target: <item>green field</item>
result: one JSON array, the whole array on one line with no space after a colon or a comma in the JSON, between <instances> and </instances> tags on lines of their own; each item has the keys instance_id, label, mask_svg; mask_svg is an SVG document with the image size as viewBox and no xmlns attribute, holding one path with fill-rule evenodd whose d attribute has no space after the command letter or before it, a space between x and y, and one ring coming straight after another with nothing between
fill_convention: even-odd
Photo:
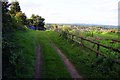
<instances>
[{"instance_id":1,"label":"green field","mask_svg":"<svg viewBox=\"0 0 120 80\"><path fill-rule=\"evenodd\" d=\"M39 45L42 47L43 59L43 68L42 77L45 78L70 78L70 76L67 70L62 61L57 53L53 47L52 49L52 44L50 40L49 41L47 34L46 36L46 32L42 31L37 31L27 30L27 32L20 31L13 34L15 34L15 39L13 39L18 41L16 43L21 47L22 47L18 55L19 56L21 61L17 62L19 63L14 63L16 68L16 78L32 78L34 77L35 65L35 48L38 44ZM17 59L12 59L12 63L13 62ZM15 55L16 56L11 56L14 58L17 56Z\"/></svg>"},{"instance_id":2,"label":"green field","mask_svg":"<svg viewBox=\"0 0 120 80\"><path fill-rule=\"evenodd\" d=\"M119 77L120 73L120 68L119 70L120 65L116 64L113 64L113 66L110 65L111 61L108 57L108 59L103 59L105 58L101 57L96 58L96 53L93 52L88 49L77 44L60 36L60 34L56 32L52 31L39 31L27 30L26 32L20 31L16 32L14 37L15 37L16 42L13 43L17 43L21 48L21 49L18 55L20 58L17 60L21 60L17 63L14 63L16 68L16 76L17 78L34 77L35 65L35 47L36 45L40 45L42 50L43 60L43 68L42 77L45 78L70 78L70 75L67 70L65 66L62 61L58 55L56 51L52 46L54 44L56 44L64 53L70 60L76 68L80 74L86 78L115 78ZM13 55L12 61L13 63L15 59L16 60L14 56Z\"/></svg>"},{"instance_id":3,"label":"green field","mask_svg":"<svg viewBox=\"0 0 120 80\"><path fill-rule=\"evenodd\" d=\"M67 70L59 56L56 51L52 46L53 45L51 41L52 40L50 40L48 35L45 34L48 32L42 31L32 31L35 33L32 35L35 35L37 39L37 44L41 44L40 45L42 49L43 59L43 68L42 77L45 78L70 78L70 76Z\"/></svg>"},{"instance_id":4,"label":"green field","mask_svg":"<svg viewBox=\"0 0 120 80\"><path fill-rule=\"evenodd\" d=\"M97 79L101 79L99 80L108 79L115 80L120 78L120 38L119 40L120 33L120 29L116 29L117 26L108 26L111 27L115 27L113 28L106 28L101 25L99 26L92 25L87 26L79 24L47 24L46 25L45 20L46 19L41 16L30 12L31 16L28 18L26 14L22 12L19 2L16 0L11 1L11 3L3 0L1 1L0 1L2 8L1 7L2 13L2 18L1 22L2 30L0 38L0 42L2 43L0 46L2 49L2 78L6 80L13 79L17 80L22 79L35 79L39 78L52 79L65 79L72 80L72 78L76 78L92 79L90 80ZM54 19L57 21L57 18L52 18L52 14L50 14L51 16L51 21L49 21L54 23ZM63 14L60 13L58 17ZM30 6L28 2L27 6ZM35 6L29 7L27 8L31 8ZM42 14L43 9L42 11L40 11ZM72 18L71 21L69 22L72 22ZM39 14L39 10L38 13Z\"/></svg>"},{"instance_id":5,"label":"green field","mask_svg":"<svg viewBox=\"0 0 120 80\"><path fill-rule=\"evenodd\" d=\"M88 76L89 77L109 77L107 78L112 77L118 77L119 73L120 75L119 70L119 65L115 64L112 68L116 68L112 71L111 69L110 71L110 65L109 61L111 60L107 59L103 59L103 57L96 58L96 54L93 52L77 44L70 41L70 42L63 38L60 38L58 33L54 32L48 31L48 36L50 36L52 40L53 41L60 47L69 58L74 64L78 70L78 71L83 73L83 74ZM94 69L93 67L94 65Z\"/></svg>"}]
</instances>

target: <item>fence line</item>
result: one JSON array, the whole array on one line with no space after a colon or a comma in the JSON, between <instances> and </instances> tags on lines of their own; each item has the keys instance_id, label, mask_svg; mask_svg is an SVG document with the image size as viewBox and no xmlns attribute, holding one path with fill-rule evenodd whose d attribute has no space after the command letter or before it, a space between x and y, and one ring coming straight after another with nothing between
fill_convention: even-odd
<instances>
[{"instance_id":1,"label":"fence line","mask_svg":"<svg viewBox=\"0 0 120 80\"><path fill-rule=\"evenodd\" d=\"M73 41L83 45L85 47L91 50L96 53L97 58L99 55L100 55L106 58L107 58L105 55L100 52L100 47L104 47L105 48L113 51L116 52L120 53L120 49L118 49L104 45L99 43L85 38L72 34L65 32L64 33L65 36L63 37L66 37L67 40L67 38L72 40ZM91 48L86 46L83 44L83 40L84 40L97 45L97 50L91 49ZM111 59L114 60L112 61L120 65L120 62L116 60ZM74 39L75 36L76 38L82 40L80 42L75 40Z\"/></svg>"}]
</instances>

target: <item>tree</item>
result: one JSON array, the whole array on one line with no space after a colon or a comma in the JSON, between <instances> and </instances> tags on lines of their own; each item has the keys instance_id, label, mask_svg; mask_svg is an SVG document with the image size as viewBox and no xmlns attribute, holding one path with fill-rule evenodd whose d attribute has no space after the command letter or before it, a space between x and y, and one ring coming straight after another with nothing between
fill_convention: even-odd
<instances>
[{"instance_id":1,"label":"tree","mask_svg":"<svg viewBox=\"0 0 120 80\"><path fill-rule=\"evenodd\" d=\"M8 14L9 10L10 9L8 9L10 5L8 2L2 2L2 72L3 70L2 75L3 79L4 77L7 78L12 76L15 75L15 65L10 62L10 57L11 57L13 53L11 51L13 48L13 44L10 44L13 42L10 42L10 39L13 39L13 35L12 37L10 33L12 33L14 28L13 29L14 23L13 25L12 19L9 13Z\"/></svg>"},{"instance_id":2,"label":"tree","mask_svg":"<svg viewBox=\"0 0 120 80\"><path fill-rule=\"evenodd\" d=\"M31 26L33 24L33 20L31 19L27 19L27 26Z\"/></svg>"},{"instance_id":3,"label":"tree","mask_svg":"<svg viewBox=\"0 0 120 80\"><path fill-rule=\"evenodd\" d=\"M9 13L11 16L12 17L16 19L17 23L21 24L22 25L27 25L28 24L26 18L27 20L27 17L24 12L23 14L22 12L18 1L13 1L11 4Z\"/></svg>"},{"instance_id":4,"label":"tree","mask_svg":"<svg viewBox=\"0 0 120 80\"><path fill-rule=\"evenodd\" d=\"M16 16L16 20L22 24L25 25L27 25L27 19L26 21L27 18L25 14L26 13L18 12L17 11L15 18Z\"/></svg>"},{"instance_id":5,"label":"tree","mask_svg":"<svg viewBox=\"0 0 120 80\"><path fill-rule=\"evenodd\" d=\"M44 24L45 25L44 21L45 19L38 15L36 15L32 14L31 19L32 25L35 26L36 30L45 30Z\"/></svg>"},{"instance_id":6,"label":"tree","mask_svg":"<svg viewBox=\"0 0 120 80\"><path fill-rule=\"evenodd\" d=\"M32 13L31 20L32 25L36 27L37 21L36 20L36 16L33 14Z\"/></svg>"},{"instance_id":7,"label":"tree","mask_svg":"<svg viewBox=\"0 0 120 80\"><path fill-rule=\"evenodd\" d=\"M7 2L2 2L2 27L3 33L7 31L8 32L13 30L11 28L13 27L9 27L7 26L12 26L11 21L12 23L12 19L9 13L8 14L9 10L8 9L11 4L10 4ZM6 22L7 22L7 23L6 24Z\"/></svg>"},{"instance_id":8,"label":"tree","mask_svg":"<svg viewBox=\"0 0 120 80\"><path fill-rule=\"evenodd\" d=\"M18 1L14 1L16 2L12 2L10 8L10 13L14 16L15 16L17 12L21 12L21 9Z\"/></svg>"}]
</instances>

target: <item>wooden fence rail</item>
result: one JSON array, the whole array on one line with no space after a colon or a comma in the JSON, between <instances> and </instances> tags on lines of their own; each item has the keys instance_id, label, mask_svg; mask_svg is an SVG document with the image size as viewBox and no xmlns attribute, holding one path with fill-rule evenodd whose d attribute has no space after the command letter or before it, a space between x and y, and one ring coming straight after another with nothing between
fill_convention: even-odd
<instances>
[{"instance_id":1,"label":"wooden fence rail","mask_svg":"<svg viewBox=\"0 0 120 80\"><path fill-rule=\"evenodd\" d=\"M73 40L73 36L76 36L76 37L81 39L95 44L99 46L98 49L101 45L103 47L114 51L120 53L120 49L118 49L104 45L94 41L81 37L78 37L77 35L69 34L71 33L67 33L65 34L70 35L72 36L71 40L72 38ZM67 36L67 37L68 37L69 36Z\"/></svg>"},{"instance_id":2,"label":"wooden fence rail","mask_svg":"<svg viewBox=\"0 0 120 80\"><path fill-rule=\"evenodd\" d=\"M107 58L105 55L100 52L100 47L104 47L105 48L111 50L115 52L120 53L120 49L118 49L104 45L99 43L85 38L72 34L64 32L64 33L66 36L64 37L71 39L73 41L83 45L85 47L91 50L96 53L97 58L99 55L106 57L104 58ZM83 40L84 40L97 45L97 50L91 49L91 48L86 46L83 44ZM120 62L117 60L112 59L114 60L112 61L120 65ZM74 39L75 36L76 38L82 40L80 42L75 40Z\"/></svg>"}]
</instances>

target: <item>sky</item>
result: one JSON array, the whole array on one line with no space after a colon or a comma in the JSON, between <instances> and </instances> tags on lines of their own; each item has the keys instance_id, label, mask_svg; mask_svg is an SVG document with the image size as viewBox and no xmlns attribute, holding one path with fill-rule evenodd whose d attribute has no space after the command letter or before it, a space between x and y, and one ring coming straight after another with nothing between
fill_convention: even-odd
<instances>
[{"instance_id":1,"label":"sky","mask_svg":"<svg viewBox=\"0 0 120 80\"><path fill-rule=\"evenodd\" d=\"M45 17L45 23L76 23L93 24L111 25L118 25L118 4L119 0L16 0L19 1L22 12L24 13L29 17L32 15L30 14L34 14L42 16L44 19ZM10 2L13 0L9 0Z\"/></svg>"}]
</instances>

